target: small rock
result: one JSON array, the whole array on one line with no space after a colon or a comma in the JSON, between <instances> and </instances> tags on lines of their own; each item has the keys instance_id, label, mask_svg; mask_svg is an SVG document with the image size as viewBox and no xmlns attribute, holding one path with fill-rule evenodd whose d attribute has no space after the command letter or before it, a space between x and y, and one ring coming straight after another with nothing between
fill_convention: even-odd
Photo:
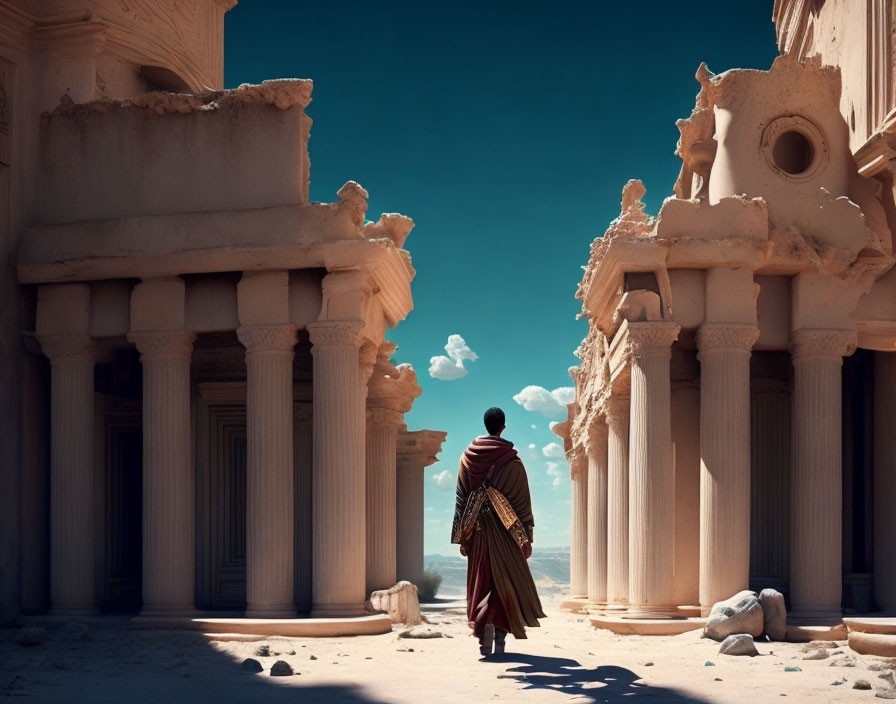
<instances>
[{"instance_id":1,"label":"small rock","mask_svg":"<svg viewBox=\"0 0 896 704\"><path fill-rule=\"evenodd\" d=\"M736 634L728 636L722 643L718 653L735 656L753 656L758 655L752 636L748 634Z\"/></svg>"},{"instance_id":2,"label":"small rock","mask_svg":"<svg viewBox=\"0 0 896 704\"><path fill-rule=\"evenodd\" d=\"M717 677L713 679L715 680L713 681L719 681L719 682L723 681L722 678Z\"/></svg>"},{"instance_id":3,"label":"small rock","mask_svg":"<svg viewBox=\"0 0 896 704\"><path fill-rule=\"evenodd\" d=\"M829 666L848 667L855 667L856 665L854 659L849 656L842 656L832 660L829 664Z\"/></svg>"},{"instance_id":4,"label":"small rock","mask_svg":"<svg viewBox=\"0 0 896 704\"><path fill-rule=\"evenodd\" d=\"M716 664L711 661L706 661L705 664L705 666L713 666Z\"/></svg>"},{"instance_id":5,"label":"small rock","mask_svg":"<svg viewBox=\"0 0 896 704\"><path fill-rule=\"evenodd\" d=\"M876 691L875 696L882 699L889 699L891 700L896 699L896 689L890 688L885 689L880 689Z\"/></svg>"},{"instance_id":6,"label":"small rock","mask_svg":"<svg viewBox=\"0 0 896 704\"><path fill-rule=\"evenodd\" d=\"M289 651L288 655L295 655L296 653L296 651L294 650L290 650L292 651Z\"/></svg>"},{"instance_id":7,"label":"small rock","mask_svg":"<svg viewBox=\"0 0 896 704\"><path fill-rule=\"evenodd\" d=\"M786 666L784 669L785 672L800 672L802 671L800 667L792 666Z\"/></svg>"},{"instance_id":8,"label":"small rock","mask_svg":"<svg viewBox=\"0 0 896 704\"><path fill-rule=\"evenodd\" d=\"M264 668L259 661L253 658L246 658L241 665L242 669L253 673L262 672Z\"/></svg>"},{"instance_id":9,"label":"small rock","mask_svg":"<svg viewBox=\"0 0 896 704\"><path fill-rule=\"evenodd\" d=\"M646 667L652 666L655 664L651 661L647 661L649 662L645 662L644 665Z\"/></svg>"},{"instance_id":10,"label":"small rock","mask_svg":"<svg viewBox=\"0 0 896 704\"><path fill-rule=\"evenodd\" d=\"M839 646L835 641L810 641L802 646L801 651L804 652L808 652L819 649L833 649Z\"/></svg>"},{"instance_id":11,"label":"small rock","mask_svg":"<svg viewBox=\"0 0 896 704\"><path fill-rule=\"evenodd\" d=\"M778 590L768 588L761 591L758 598L763 614L763 631L770 639L783 642L786 638L786 610L784 597Z\"/></svg>"},{"instance_id":12,"label":"small rock","mask_svg":"<svg viewBox=\"0 0 896 704\"><path fill-rule=\"evenodd\" d=\"M442 638L443 636L442 632L430 628L416 627L398 633L399 638L423 639Z\"/></svg>"},{"instance_id":13,"label":"small rock","mask_svg":"<svg viewBox=\"0 0 896 704\"><path fill-rule=\"evenodd\" d=\"M24 647L36 646L42 644L49 636L48 632L43 627L24 627L18 633L15 639L18 644Z\"/></svg>"},{"instance_id":14,"label":"small rock","mask_svg":"<svg viewBox=\"0 0 896 704\"><path fill-rule=\"evenodd\" d=\"M892 671L888 670L883 673L878 675L879 678L887 682L891 688L896 688L896 680Z\"/></svg>"},{"instance_id":15,"label":"small rock","mask_svg":"<svg viewBox=\"0 0 896 704\"><path fill-rule=\"evenodd\" d=\"M827 650L822 648L814 651L807 655L802 658L804 660L821 660L826 659L830 656Z\"/></svg>"},{"instance_id":16,"label":"small rock","mask_svg":"<svg viewBox=\"0 0 896 704\"><path fill-rule=\"evenodd\" d=\"M294 674L292 667L286 662L282 660L277 660L272 666L270 672L270 676L289 676Z\"/></svg>"},{"instance_id":17,"label":"small rock","mask_svg":"<svg viewBox=\"0 0 896 704\"><path fill-rule=\"evenodd\" d=\"M312 654L310 657L310 660L317 660L318 658L316 656Z\"/></svg>"},{"instance_id":18,"label":"small rock","mask_svg":"<svg viewBox=\"0 0 896 704\"><path fill-rule=\"evenodd\" d=\"M844 683L845 680L836 680L830 684L833 686L838 686Z\"/></svg>"},{"instance_id":19,"label":"small rock","mask_svg":"<svg viewBox=\"0 0 896 704\"><path fill-rule=\"evenodd\" d=\"M376 591L372 593L369 601L373 610L387 613L394 623L403 623L409 625L416 625L422 622L419 603L417 587L408 581L401 581L389 589Z\"/></svg>"},{"instance_id":20,"label":"small rock","mask_svg":"<svg viewBox=\"0 0 896 704\"><path fill-rule=\"evenodd\" d=\"M853 689L862 690L871 690L871 685L867 680L861 679L857 679L853 685Z\"/></svg>"},{"instance_id":21,"label":"small rock","mask_svg":"<svg viewBox=\"0 0 896 704\"><path fill-rule=\"evenodd\" d=\"M887 665L881 662L872 662L867 665L867 669L871 671L879 672L890 669Z\"/></svg>"},{"instance_id":22,"label":"small rock","mask_svg":"<svg viewBox=\"0 0 896 704\"><path fill-rule=\"evenodd\" d=\"M270 645L264 644L255 649L254 655L261 657L269 657L271 653L270 652Z\"/></svg>"}]
</instances>

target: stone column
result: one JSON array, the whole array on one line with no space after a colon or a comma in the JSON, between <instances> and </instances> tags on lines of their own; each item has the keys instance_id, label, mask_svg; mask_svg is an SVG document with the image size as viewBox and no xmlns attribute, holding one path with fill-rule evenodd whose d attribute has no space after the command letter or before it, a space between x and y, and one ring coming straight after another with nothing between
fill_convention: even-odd
<instances>
[{"instance_id":1,"label":"stone column","mask_svg":"<svg viewBox=\"0 0 896 704\"><path fill-rule=\"evenodd\" d=\"M366 472L365 467L365 422L359 378L359 348L363 324L361 320L316 322L307 325L314 357L313 480L313 616L327 617L360 615L364 613L365 591Z\"/></svg>"},{"instance_id":2,"label":"stone column","mask_svg":"<svg viewBox=\"0 0 896 704\"><path fill-rule=\"evenodd\" d=\"M873 530L874 566L873 583L875 604L886 612L896 609L896 562L892 558L896 549L896 522L892 518L893 506L896 506L896 435L893 431L893 420L896 416L896 352L878 352L874 353L874 421Z\"/></svg>"},{"instance_id":3,"label":"stone column","mask_svg":"<svg viewBox=\"0 0 896 704\"><path fill-rule=\"evenodd\" d=\"M294 529L293 374L292 365L296 340L295 325L243 325L236 332L246 351L247 377L246 594L247 601L246 616L258 618L286 618L295 616L294 589Z\"/></svg>"},{"instance_id":4,"label":"stone column","mask_svg":"<svg viewBox=\"0 0 896 704\"><path fill-rule=\"evenodd\" d=\"M801 329L794 333L791 340L794 375L792 441L790 583L791 613L804 622L839 617L842 587L842 440L841 377L842 357L854 352L857 337L853 331Z\"/></svg>"},{"instance_id":5,"label":"stone column","mask_svg":"<svg viewBox=\"0 0 896 704\"><path fill-rule=\"evenodd\" d=\"M385 408L367 408L366 451L367 483L366 502L367 520L366 589L368 593L393 586L396 582L397 554L396 522L397 517L396 434L403 421L403 413Z\"/></svg>"},{"instance_id":6,"label":"stone column","mask_svg":"<svg viewBox=\"0 0 896 704\"><path fill-rule=\"evenodd\" d=\"M51 381L50 572L50 595L52 612L64 614L81 614L95 612L94 509L94 379L95 349L89 335L43 335L39 337L41 346L51 363Z\"/></svg>"},{"instance_id":7,"label":"stone column","mask_svg":"<svg viewBox=\"0 0 896 704\"><path fill-rule=\"evenodd\" d=\"M142 595L144 616L190 615L195 609L195 498L190 409L190 362L195 332L180 330L165 332L130 332L128 338L140 352L143 383L142 419L143 442Z\"/></svg>"},{"instance_id":8,"label":"stone column","mask_svg":"<svg viewBox=\"0 0 896 704\"><path fill-rule=\"evenodd\" d=\"M629 322L628 329L631 357L631 389L629 471L629 599L631 610L645 617L675 614L673 575L674 535L674 470L671 439L670 359L671 347L681 329L674 322Z\"/></svg>"},{"instance_id":9,"label":"stone column","mask_svg":"<svg viewBox=\"0 0 896 704\"><path fill-rule=\"evenodd\" d=\"M422 576L424 571L423 557L424 549L424 469L419 458L412 455L399 454L397 461L396 509L397 513L397 579L410 581L416 584Z\"/></svg>"},{"instance_id":10,"label":"stone column","mask_svg":"<svg viewBox=\"0 0 896 704\"><path fill-rule=\"evenodd\" d=\"M581 448L575 448L569 457L571 484L571 509L572 513L571 530L570 565L570 596L575 597L583 597L587 595L588 583L588 549L587 536L588 488L588 457Z\"/></svg>"},{"instance_id":11,"label":"stone column","mask_svg":"<svg viewBox=\"0 0 896 704\"><path fill-rule=\"evenodd\" d=\"M590 431L588 454L587 506L587 594L589 601L601 604L607 602L607 542L608 428L603 418L597 417Z\"/></svg>"},{"instance_id":12,"label":"stone column","mask_svg":"<svg viewBox=\"0 0 896 704\"><path fill-rule=\"evenodd\" d=\"M611 393L607 401L607 417L609 432L608 444L607 555L607 600L609 604L622 605L628 604L628 582L629 558L628 551L629 477L628 456L630 399L628 395Z\"/></svg>"},{"instance_id":13,"label":"stone column","mask_svg":"<svg viewBox=\"0 0 896 704\"><path fill-rule=\"evenodd\" d=\"M724 600L749 587L750 543L750 359L752 347L758 337L758 327L748 324L704 323L698 332L700 371L700 450L701 454L700 507L700 562L699 595L701 610L705 616L716 602Z\"/></svg>"}]
</instances>

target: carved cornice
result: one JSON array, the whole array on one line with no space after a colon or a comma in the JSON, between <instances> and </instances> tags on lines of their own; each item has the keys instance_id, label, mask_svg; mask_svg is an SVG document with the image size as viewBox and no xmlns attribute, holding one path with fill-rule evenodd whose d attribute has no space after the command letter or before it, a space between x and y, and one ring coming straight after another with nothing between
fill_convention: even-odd
<instances>
[{"instance_id":1,"label":"carved cornice","mask_svg":"<svg viewBox=\"0 0 896 704\"><path fill-rule=\"evenodd\" d=\"M266 352L292 352L297 340L297 328L293 325L256 325L254 326L244 326L237 329L237 337L246 349L248 355Z\"/></svg>"},{"instance_id":2,"label":"carved cornice","mask_svg":"<svg viewBox=\"0 0 896 704\"><path fill-rule=\"evenodd\" d=\"M628 322L628 338L627 351L629 355L635 358L649 356L671 356L671 345L677 338L681 327L677 323L662 321L649 321L647 322Z\"/></svg>"},{"instance_id":3,"label":"carved cornice","mask_svg":"<svg viewBox=\"0 0 896 704\"><path fill-rule=\"evenodd\" d=\"M351 320L349 321L324 321L309 323L307 329L312 346L312 353L319 347L349 346L360 347L362 339L361 332L364 326L364 322L360 320Z\"/></svg>"},{"instance_id":4,"label":"carved cornice","mask_svg":"<svg viewBox=\"0 0 896 704\"><path fill-rule=\"evenodd\" d=\"M370 429L383 430L390 430L397 431L404 421L403 413L386 408L372 407L366 410L367 427Z\"/></svg>"},{"instance_id":5,"label":"carved cornice","mask_svg":"<svg viewBox=\"0 0 896 704\"><path fill-rule=\"evenodd\" d=\"M857 345L857 335L855 331L839 330L802 329L794 332L791 338L791 354L794 362L806 359L828 357L840 358L853 354Z\"/></svg>"},{"instance_id":6,"label":"carved cornice","mask_svg":"<svg viewBox=\"0 0 896 704\"><path fill-rule=\"evenodd\" d=\"M711 351L720 350L729 350L749 353L759 336L759 330L757 326L749 324L717 323L705 323L698 328L697 343L700 354Z\"/></svg>"},{"instance_id":7,"label":"carved cornice","mask_svg":"<svg viewBox=\"0 0 896 704\"><path fill-rule=\"evenodd\" d=\"M50 359L51 363L79 360L85 361L96 359L98 348L90 336L81 334L64 334L62 335L42 335L38 336L42 351Z\"/></svg>"},{"instance_id":8,"label":"carved cornice","mask_svg":"<svg viewBox=\"0 0 896 704\"><path fill-rule=\"evenodd\" d=\"M141 359L148 357L183 357L190 358L196 335L194 331L179 330L175 331L131 332L127 334L127 340L136 346L141 355Z\"/></svg>"}]
</instances>

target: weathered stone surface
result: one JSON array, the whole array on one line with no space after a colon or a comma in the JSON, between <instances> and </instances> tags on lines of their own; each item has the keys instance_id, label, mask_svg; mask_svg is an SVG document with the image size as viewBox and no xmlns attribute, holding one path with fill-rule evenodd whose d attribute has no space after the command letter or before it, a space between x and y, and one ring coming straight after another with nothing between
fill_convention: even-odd
<instances>
[{"instance_id":1,"label":"weathered stone surface","mask_svg":"<svg viewBox=\"0 0 896 704\"><path fill-rule=\"evenodd\" d=\"M755 646L754 641L752 636L748 634L735 634L727 637L722 643L719 650L720 654L736 656L754 656L759 654Z\"/></svg>"},{"instance_id":2,"label":"weathered stone surface","mask_svg":"<svg viewBox=\"0 0 896 704\"><path fill-rule=\"evenodd\" d=\"M803 657L803 660L820 660L827 659L829 656L828 650L821 648L815 650L808 654Z\"/></svg>"},{"instance_id":3,"label":"weathered stone surface","mask_svg":"<svg viewBox=\"0 0 896 704\"><path fill-rule=\"evenodd\" d=\"M440 631L427 627L416 627L403 631L398 634L398 638L423 639L441 638L445 635Z\"/></svg>"},{"instance_id":4,"label":"weathered stone surface","mask_svg":"<svg viewBox=\"0 0 896 704\"><path fill-rule=\"evenodd\" d=\"M786 609L784 596L776 590L768 588L761 591L758 597L759 602L763 612L763 623L764 633L774 641L784 641L786 637Z\"/></svg>"},{"instance_id":5,"label":"weathered stone surface","mask_svg":"<svg viewBox=\"0 0 896 704\"><path fill-rule=\"evenodd\" d=\"M16 637L16 642L20 645L26 647L36 646L41 644L46 641L49 635L45 629L40 627L27 627L20 630Z\"/></svg>"},{"instance_id":6,"label":"weathered stone surface","mask_svg":"<svg viewBox=\"0 0 896 704\"><path fill-rule=\"evenodd\" d=\"M253 673L262 672L264 668L259 661L253 658L246 658L241 665L242 669Z\"/></svg>"},{"instance_id":7,"label":"weathered stone surface","mask_svg":"<svg viewBox=\"0 0 896 704\"><path fill-rule=\"evenodd\" d=\"M732 634L748 634L754 637L760 636L763 632L764 624L763 611L755 592L745 590L724 601L716 603L712 608L704 630L704 636L720 642Z\"/></svg>"},{"instance_id":8,"label":"weathered stone surface","mask_svg":"<svg viewBox=\"0 0 896 704\"><path fill-rule=\"evenodd\" d=\"M376 591L371 594L370 601L373 608L378 611L386 612L395 623L403 623L409 625L417 625L422 624L417 589L411 582L401 581L389 589Z\"/></svg>"},{"instance_id":9,"label":"weathered stone surface","mask_svg":"<svg viewBox=\"0 0 896 704\"><path fill-rule=\"evenodd\" d=\"M272 666L270 672L270 676L290 676L294 674L293 668L286 662L278 659Z\"/></svg>"}]
</instances>

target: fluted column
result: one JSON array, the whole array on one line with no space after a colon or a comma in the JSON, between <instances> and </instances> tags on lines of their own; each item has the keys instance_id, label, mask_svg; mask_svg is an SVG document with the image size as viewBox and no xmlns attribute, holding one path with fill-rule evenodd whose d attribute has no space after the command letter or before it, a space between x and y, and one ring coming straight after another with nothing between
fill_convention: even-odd
<instances>
[{"instance_id":1,"label":"fluted column","mask_svg":"<svg viewBox=\"0 0 896 704\"><path fill-rule=\"evenodd\" d=\"M576 449L569 459L571 474L571 513L570 580L570 594L574 597L583 597L587 595L588 585L588 563L587 522L588 500L588 457L581 449Z\"/></svg>"},{"instance_id":2,"label":"fluted column","mask_svg":"<svg viewBox=\"0 0 896 704\"><path fill-rule=\"evenodd\" d=\"M792 440L790 585L791 613L803 622L840 615L842 584L842 440L841 377L842 357L855 351L855 332L839 330L803 330L795 331L791 341L794 376Z\"/></svg>"},{"instance_id":3,"label":"fluted column","mask_svg":"<svg viewBox=\"0 0 896 704\"><path fill-rule=\"evenodd\" d=\"M629 483L628 455L630 400L628 395L611 394L607 401L607 418L609 430L608 444L607 527L607 600L609 604L622 605L628 604L628 577L629 551L628 547Z\"/></svg>"},{"instance_id":4,"label":"fluted column","mask_svg":"<svg viewBox=\"0 0 896 704\"><path fill-rule=\"evenodd\" d=\"M603 418L598 417L590 430L588 453L587 510L587 595L590 602L605 603L607 599L607 540L608 428Z\"/></svg>"},{"instance_id":5,"label":"fluted column","mask_svg":"<svg viewBox=\"0 0 896 704\"><path fill-rule=\"evenodd\" d=\"M397 545L396 522L397 518L396 439L397 431L403 420L403 414L394 410L383 408L367 408L366 451L367 483L366 501L367 519L367 543L366 562L367 592L390 587L396 583L396 555Z\"/></svg>"},{"instance_id":6,"label":"fluted column","mask_svg":"<svg viewBox=\"0 0 896 704\"><path fill-rule=\"evenodd\" d=\"M399 453L397 461L396 509L397 513L397 571L396 575L398 580L406 580L416 584L422 576L424 571L423 557L424 549L424 469L420 461L414 455L404 456Z\"/></svg>"},{"instance_id":7,"label":"fluted column","mask_svg":"<svg viewBox=\"0 0 896 704\"><path fill-rule=\"evenodd\" d=\"M701 609L705 616L716 602L726 599L749 587L750 545L750 359L752 347L758 337L758 327L746 324L704 323L699 329L698 338L700 369L700 449L701 453L700 506L700 563L699 594Z\"/></svg>"},{"instance_id":8,"label":"fluted column","mask_svg":"<svg viewBox=\"0 0 896 704\"><path fill-rule=\"evenodd\" d=\"M94 377L95 349L88 335L44 335L38 339L51 364L50 576L50 595L52 612L68 614L89 613L95 611L94 508Z\"/></svg>"},{"instance_id":9,"label":"fluted column","mask_svg":"<svg viewBox=\"0 0 896 704\"><path fill-rule=\"evenodd\" d=\"M195 487L192 456L190 406L190 362L195 332L180 330L164 332L132 332L127 335L140 352L143 379L142 426L143 479L142 582L143 616L187 615L195 610Z\"/></svg>"},{"instance_id":10,"label":"fluted column","mask_svg":"<svg viewBox=\"0 0 896 704\"><path fill-rule=\"evenodd\" d=\"M645 616L659 616L675 613L673 576L674 534L674 471L671 438L670 358L672 345L680 329L674 322L629 322L628 329L631 357L631 391L629 469L629 601L631 610Z\"/></svg>"},{"instance_id":11,"label":"fluted column","mask_svg":"<svg viewBox=\"0 0 896 704\"><path fill-rule=\"evenodd\" d=\"M246 349L247 381L247 444L246 579L247 617L273 618L294 616L296 611L294 600L294 534L293 363L296 328L292 325L254 325L240 327L236 333Z\"/></svg>"},{"instance_id":12,"label":"fluted column","mask_svg":"<svg viewBox=\"0 0 896 704\"><path fill-rule=\"evenodd\" d=\"M313 568L312 588L314 616L343 616L358 615L364 612L365 592L366 512L365 425L359 376L359 349L362 321L312 322L308 327L314 357L313 480Z\"/></svg>"}]
</instances>

